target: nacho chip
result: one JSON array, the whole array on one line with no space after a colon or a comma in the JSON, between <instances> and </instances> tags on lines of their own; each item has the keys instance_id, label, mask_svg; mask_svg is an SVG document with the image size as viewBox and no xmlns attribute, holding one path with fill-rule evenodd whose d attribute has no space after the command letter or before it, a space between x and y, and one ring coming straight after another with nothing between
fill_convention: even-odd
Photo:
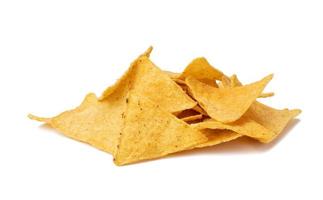
<instances>
[{"instance_id":1,"label":"nacho chip","mask_svg":"<svg viewBox=\"0 0 323 200\"><path fill-rule=\"evenodd\" d=\"M260 98L265 98L274 96L274 93L273 92L270 92L266 93L262 93L257 97Z\"/></svg>"},{"instance_id":2,"label":"nacho chip","mask_svg":"<svg viewBox=\"0 0 323 200\"><path fill-rule=\"evenodd\" d=\"M204 134L208 139L208 141L199 145L195 146L195 148L199 148L213 146L226 142L236 139L242 136L242 135L239 134L229 130L216 130L208 129L204 129L199 131Z\"/></svg>"},{"instance_id":3,"label":"nacho chip","mask_svg":"<svg viewBox=\"0 0 323 200\"><path fill-rule=\"evenodd\" d=\"M270 80L272 79L272 75L270 75L257 82L244 86L237 87L231 88L215 88L201 82L197 80L192 77L187 77L185 82L186 82L195 99L197 100L199 104L208 114L212 118L218 121L226 123L232 122L238 119L247 111L250 106L256 99L265 87Z\"/></svg>"},{"instance_id":4,"label":"nacho chip","mask_svg":"<svg viewBox=\"0 0 323 200\"><path fill-rule=\"evenodd\" d=\"M231 87L242 86L241 82L238 80L236 75L233 75L229 78L225 76L223 76L221 80L221 84L218 84L220 88ZM265 98L274 96L274 93L272 92L268 92L270 93L262 93L257 97L260 98Z\"/></svg>"},{"instance_id":5,"label":"nacho chip","mask_svg":"<svg viewBox=\"0 0 323 200\"><path fill-rule=\"evenodd\" d=\"M125 115L125 126L121 133L119 145L114 160L117 165L122 165L165 156L171 153L185 150L207 141L206 137L198 131L192 128L187 124L178 119L170 113L163 110L159 104L152 102L148 98L140 97L134 94L129 96L127 111Z\"/></svg>"},{"instance_id":6,"label":"nacho chip","mask_svg":"<svg viewBox=\"0 0 323 200\"><path fill-rule=\"evenodd\" d=\"M203 118L203 115L201 114L198 114L194 115L181 118L180 119L185 122L189 122L201 119Z\"/></svg>"},{"instance_id":7,"label":"nacho chip","mask_svg":"<svg viewBox=\"0 0 323 200\"><path fill-rule=\"evenodd\" d=\"M52 118L43 118L32 115L29 115L29 118L46 123L57 130L62 133L66 136L74 139L80 141L90 144L97 148L107 152L113 154L114 150L117 145L119 134L121 130L122 124L121 119L121 115L116 114L122 106L119 101L108 101L100 102L93 93L91 93L86 96L84 100L80 106L72 110L64 112L57 116Z\"/></svg>"},{"instance_id":8,"label":"nacho chip","mask_svg":"<svg viewBox=\"0 0 323 200\"><path fill-rule=\"evenodd\" d=\"M270 130L275 134L265 142L269 143L273 140L281 133L291 120L297 116L301 113L301 109L291 109L293 110L286 109L278 110L280 109L275 109L258 102L254 102L246 113L246 117L247 116L263 126Z\"/></svg>"},{"instance_id":9,"label":"nacho chip","mask_svg":"<svg viewBox=\"0 0 323 200\"><path fill-rule=\"evenodd\" d=\"M229 79L227 76L222 76L221 79L221 84L217 84L222 87L219 88L235 87L232 85L232 81L230 77Z\"/></svg>"},{"instance_id":10,"label":"nacho chip","mask_svg":"<svg viewBox=\"0 0 323 200\"><path fill-rule=\"evenodd\" d=\"M226 124L216 121L212 119L204 121L203 122L192 125L195 128L199 130L206 129L221 129L234 131L236 133L250 137L258 140L264 143L266 143L272 139L274 137L275 133L256 122L248 117L244 116L243 115L240 119L234 122Z\"/></svg>"},{"instance_id":11,"label":"nacho chip","mask_svg":"<svg viewBox=\"0 0 323 200\"><path fill-rule=\"evenodd\" d=\"M205 58L198 58L192 61L181 74L159 70L149 58L152 48L150 47L134 61L124 75L112 86L107 88L99 99L92 93L87 95L80 106L51 118L46 118L29 115L29 118L48 124L66 136L89 144L113 155L115 164L123 165L161 157L177 152L197 148L211 146L236 139L243 136L251 137L265 143L272 141L280 134L289 122L301 112L297 109L291 110L286 109L280 110L272 108L256 101L256 98L273 96L273 93L261 93L265 87L272 78L272 74L257 82L243 86L236 75L228 77L218 70L212 67Z\"/></svg>"},{"instance_id":12,"label":"nacho chip","mask_svg":"<svg viewBox=\"0 0 323 200\"><path fill-rule=\"evenodd\" d=\"M110 94L117 90L117 88L122 87L122 85L127 85L128 88L137 93L139 93L143 96L147 97L153 101L160 104L161 107L170 112L175 112L180 111L194 107L197 103L191 99L168 75L163 72L156 66L151 62L147 55L149 54L143 54L137 59L132 63L129 69L122 78L118 80L116 84L106 89L100 98L101 101L109 97Z\"/></svg>"},{"instance_id":13,"label":"nacho chip","mask_svg":"<svg viewBox=\"0 0 323 200\"><path fill-rule=\"evenodd\" d=\"M219 70L210 65L208 61L203 57L201 57L193 60L185 69L182 73L180 77L180 79L185 80L186 77L191 76L206 84L217 87L215 80L221 80L221 78L224 74Z\"/></svg>"},{"instance_id":14,"label":"nacho chip","mask_svg":"<svg viewBox=\"0 0 323 200\"><path fill-rule=\"evenodd\" d=\"M291 110L287 109L283 109L281 110L272 108L261 103L257 101L252 104L248 110L245 115L253 120L258 123L275 133L272 138L268 139L267 143L272 141L273 140L281 133L291 120L297 116L301 113L301 109L293 109ZM231 77L231 80L233 80L233 86L241 86L242 84L238 79L236 75L235 75Z\"/></svg>"}]
</instances>

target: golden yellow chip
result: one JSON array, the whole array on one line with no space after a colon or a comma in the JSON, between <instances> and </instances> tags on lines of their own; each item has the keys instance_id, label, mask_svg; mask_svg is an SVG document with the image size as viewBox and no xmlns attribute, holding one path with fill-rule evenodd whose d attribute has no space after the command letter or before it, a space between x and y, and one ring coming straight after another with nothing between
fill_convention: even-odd
<instances>
[{"instance_id":1,"label":"golden yellow chip","mask_svg":"<svg viewBox=\"0 0 323 200\"><path fill-rule=\"evenodd\" d=\"M130 90L134 91L141 94L143 96L147 97L153 101L159 103L161 107L170 112L175 112L180 111L194 107L197 103L191 99L168 75L163 72L156 66L152 63L147 55L150 54L143 54L137 59L133 62L128 70L122 78L118 80L116 84L106 89L100 98L101 101L109 97L110 94L114 92L118 92L118 88L122 87L126 87Z\"/></svg>"},{"instance_id":2,"label":"golden yellow chip","mask_svg":"<svg viewBox=\"0 0 323 200\"><path fill-rule=\"evenodd\" d=\"M273 140L279 135L292 119L299 115L302 111L299 109L293 109L291 110L287 109L283 109L281 110L272 108L261 103L256 101L250 107L246 113L246 117L247 116L268 129L274 132L275 134L271 139L267 140L267 143L272 141ZM231 79L233 83L233 87L237 86L241 86L242 84L239 80L235 74Z\"/></svg>"},{"instance_id":3,"label":"golden yellow chip","mask_svg":"<svg viewBox=\"0 0 323 200\"><path fill-rule=\"evenodd\" d=\"M247 136L251 137L260 141L266 143L272 139L270 138L273 138L275 134L274 132L264 127L258 123L248 117L244 116L243 115L240 119L234 122L225 124L226 123L219 122L212 119L208 120L198 123L191 125L195 128L199 130L206 129L222 129L234 131L236 133Z\"/></svg>"},{"instance_id":4,"label":"golden yellow chip","mask_svg":"<svg viewBox=\"0 0 323 200\"><path fill-rule=\"evenodd\" d=\"M193 60L185 69L182 73L180 77L180 79L181 79L185 80L186 77L191 76L197 79L202 82L212 86L217 86L215 80L221 80L221 77L224 75L220 70L216 69L212 66L209 63L204 57L200 57Z\"/></svg>"},{"instance_id":5,"label":"golden yellow chip","mask_svg":"<svg viewBox=\"0 0 323 200\"><path fill-rule=\"evenodd\" d=\"M46 123L66 136L89 144L113 155L115 164L123 165L161 157L177 152L197 148L212 146L246 136L256 139L264 143L270 142L278 136L292 119L298 115L301 111L297 109L291 110L286 109L280 110L272 108L256 101L260 97L264 98L275 95L272 93L261 93L273 76L270 75L257 82L243 86L236 75L228 77L220 71L211 66L205 58L196 58L189 64L181 74L160 70L149 58L152 48L150 47L134 61L126 72L116 83L105 90L100 98L91 93L86 96L81 105L74 109L66 111L52 118L46 118L29 115L29 118Z\"/></svg>"},{"instance_id":6,"label":"golden yellow chip","mask_svg":"<svg viewBox=\"0 0 323 200\"><path fill-rule=\"evenodd\" d=\"M52 118L43 118L30 115L29 116L31 119L40 121L49 124L49 125L65 135L76 140L91 144L92 145L97 148L113 154L114 151L117 145L119 134L123 126L123 123L121 113L125 105L122 105L122 102L111 99L111 101L106 101L102 102L98 101L94 94L88 94L85 98L81 105L75 109L64 112L57 116Z\"/></svg>"},{"instance_id":7,"label":"golden yellow chip","mask_svg":"<svg viewBox=\"0 0 323 200\"><path fill-rule=\"evenodd\" d=\"M272 75L270 75L259 81L245 86L229 88L218 88L212 87L199 81L192 77L187 77L185 82L186 82L193 96L198 102L201 107L207 112L210 117L218 121L226 123L232 122L237 120L247 111L250 106L256 99L260 95L262 91L270 80L272 79Z\"/></svg>"},{"instance_id":8,"label":"golden yellow chip","mask_svg":"<svg viewBox=\"0 0 323 200\"><path fill-rule=\"evenodd\" d=\"M217 129L217 130L208 129L204 129L199 131L204 134L208 139L208 141L203 143L196 146L195 147L195 148L199 148L213 146L226 142L236 139L242 136L242 135L239 134L229 130L221 130Z\"/></svg>"},{"instance_id":9,"label":"golden yellow chip","mask_svg":"<svg viewBox=\"0 0 323 200\"><path fill-rule=\"evenodd\" d=\"M190 122L198 120L203 118L203 115L201 114L197 114L195 115L189 116L181 118L179 118L185 122Z\"/></svg>"},{"instance_id":10,"label":"golden yellow chip","mask_svg":"<svg viewBox=\"0 0 323 200\"><path fill-rule=\"evenodd\" d=\"M233 75L229 78L225 76L223 76L220 83L220 87L222 88L227 87L231 87L242 86L242 85L239 80L238 80L236 75ZM265 98L274 96L274 93L272 92L268 92L270 93L262 93L257 97L260 98Z\"/></svg>"},{"instance_id":11,"label":"golden yellow chip","mask_svg":"<svg viewBox=\"0 0 323 200\"><path fill-rule=\"evenodd\" d=\"M125 115L125 126L121 133L119 145L114 160L117 165L122 165L149 159L152 159L160 157L176 152L185 150L207 141L207 137L198 131L193 129L189 125L172 115L172 114L161 109L160 105L151 101L147 98L137 96L134 94L129 96L127 111Z\"/></svg>"},{"instance_id":12,"label":"golden yellow chip","mask_svg":"<svg viewBox=\"0 0 323 200\"><path fill-rule=\"evenodd\" d=\"M269 92L267 93L262 93L257 97L260 98L265 98L274 96L274 92Z\"/></svg>"},{"instance_id":13,"label":"golden yellow chip","mask_svg":"<svg viewBox=\"0 0 323 200\"><path fill-rule=\"evenodd\" d=\"M293 110L285 109L279 110L270 107L258 102L254 102L246 113L246 117L247 116L255 121L273 132L275 134L265 142L270 142L274 139L280 134L290 121L301 113L301 109L291 109Z\"/></svg>"}]
</instances>

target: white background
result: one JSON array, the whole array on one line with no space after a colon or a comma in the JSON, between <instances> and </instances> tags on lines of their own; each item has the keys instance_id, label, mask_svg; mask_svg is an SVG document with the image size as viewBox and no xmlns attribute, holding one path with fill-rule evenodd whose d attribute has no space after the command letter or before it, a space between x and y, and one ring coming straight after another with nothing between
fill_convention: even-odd
<instances>
[{"instance_id":1,"label":"white background","mask_svg":"<svg viewBox=\"0 0 323 200\"><path fill-rule=\"evenodd\" d=\"M1 0L0 5L0 128L0 199L123 199L278 199L322 199L323 174L322 155L323 150L322 111L323 23L322 1L213 1L67 1L29 1ZM210 148L177 154L166 158L117 168L113 163L111 155L65 137L25 117L30 112L42 116L52 116L78 105L86 94L92 91L98 95L124 72L131 61L150 45L155 46L151 58L160 68L179 72L195 57L204 56L215 66L230 75L236 72L244 83L255 81L270 73L274 73L275 77L265 91L275 91L275 96L263 101L278 108L301 108L303 112L274 143L266 145L244 139Z\"/></svg>"}]
</instances>

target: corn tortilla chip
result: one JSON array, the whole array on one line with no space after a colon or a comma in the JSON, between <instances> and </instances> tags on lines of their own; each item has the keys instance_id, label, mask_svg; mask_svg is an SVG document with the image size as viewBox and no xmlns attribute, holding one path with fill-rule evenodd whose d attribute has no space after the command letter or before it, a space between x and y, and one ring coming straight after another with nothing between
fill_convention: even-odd
<instances>
[{"instance_id":1,"label":"corn tortilla chip","mask_svg":"<svg viewBox=\"0 0 323 200\"><path fill-rule=\"evenodd\" d=\"M180 77L180 79L185 80L186 77L191 76L197 79L202 82L212 86L216 86L217 87L215 80L221 80L221 78L224 74L219 70L210 65L208 61L203 57L200 57L195 59L185 68Z\"/></svg>"},{"instance_id":2,"label":"corn tortilla chip","mask_svg":"<svg viewBox=\"0 0 323 200\"><path fill-rule=\"evenodd\" d=\"M257 82L244 86L237 87L231 88L215 88L201 82L192 77L187 77L186 82L193 96L198 102L201 107L207 112L210 117L220 122L227 123L235 121L241 117L248 109L250 106L256 99L265 87L270 80L272 79L272 75L270 75Z\"/></svg>"},{"instance_id":3,"label":"corn tortilla chip","mask_svg":"<svg viewBox=\"0 0 323 200\"><path fill-rule=\"evenodd\" d=\"M274 132L275 134L271 139L267 140L267 142L271 142L273 140L281 133L291 120L292 120L296 117L301 113L301 109L281 109L283 110L272 108L257 101L252 104L248 110L245 115L247 116L268 129ZM233 86L241 86L242 84L239 80L236 75L231 77L233 81Z\"/></svg>"},{"instance_id":4,"label":"corn tortilla chip","mask_svg":"<svg viewBox=\"0 0 323 200\"><path fill-rule=\"evenodd\" d=\"M122 106L120 101L109 101L99 102L95 95L91 93L86 96L84 100L80 106L72 110L66 111L53 118L43 118L30 115L29 116L31 119L43 122L48 124L70 138L90 144L97 148L110 153L113 154L118 141L119 133L121 130L122 125L121 120L121 114L119 115L120 110Z\"/></svg>"},{"instance_id":5,"label":"corn tortilla chip","mask_svg":"<svg viewBox=\"0 0 323 200\"><path fill-rule=\"evenodd\" d=\"M243 115L240 119L234 122L226 124L216 121L212 119L208 120L195 124L191 125L195 128L199 130L204 129L221 129L230 130L242 135L244 135L258 140L264 143L266 143L272 139L270 138L273 138L275 134L274 132L264 127L258 123L248 117L244 116Z\"/></svg>"},{"instance_id":6,"label":"corn tortilla chip","mask_svg":"<svg viewBox=\"0 0 323 200\"><path fill-rule=\"evenodd\" d=\"M274 96L274 92L269 92L267 93L262 93L257 97L260 98L265 98Z\"/></svg>"},{"instance_id":7,"label":"corn tortilla chip","mask_svg":"<svg viewBox=\"0 0 323 200\"><path fill-rule=\"evenodd\" d=\"M189 122L201 119L203 118L203 115L201 114L198 114L194 115L181 118L180 119L185 122Z\"/></svg>"},{"instance_id":8,"label":"corn tortilla chip","mask_svg":"<svg viewBox=\"0 0 323 200\"><path fill-rule=\"evenodd\" d=\"M156 66L152 63L146 54L143 54L137 59L133 62L128 70L122 78L118 80L116 84L106 89L100 98L101 101L109 97L109 95L115 91L118 92L116 88L123 87L122 85L126 85L131 90L141 94L143 96L147 97L153 101L159 103L161 107L170 112L175 112L180 111L194 107L197 103L191 99L168 75L163 72Z\"/></svg>"},{"instance_id":9,"label":"corn tortilla chip","mask_svg":"<svg viewBox=\"0 0 323 200\"><path fill-rule=\"evenodd\" d=\"M223 76L221 80L221 84L219 84L219 87L222 88L227 87L231 87L242 86L242 85L239 80L238 80L236 75L233 75L229 78L225 76ZM262 93L257 97L260 98L265 98L274 96L274 93L272 92L268 92L270 93Z\"/></svg>"},{"instance_id":10,"label":"corn tortilla chip","mask_svg":"<svg viewBox=\"0 0 323 200\"><path fill-rule=\"evenodd\" d=\"M254 102L246 113L246 117L247 116L263 126L270 130L275 134L265 142L270 142L276 138L284 129L292 119L299 115L302 111L298 109L291 109L293 110L286 109L278 110L280 109L275 109L258 102Z\"/></svg>"},{"instance_id":11,"label":"corn tortilla chip","mask_svg":"<svg viewBox=\"0 0 323 200\"><path fill-rule=\"evenodd\" d=\"M133 94L129 96L127 111L125 115L125 126L121 133L119 145L114 160L117 165L122 165L149 159L152 159L165 156L171 153L185 150L207 141L206 137L198 131L192 128L187 124L178 119L170 113L163 110L160 105L146 98Z\"/></svg>"},{"instance_id":12,"label":"corn tortilla chip","mask_svg":"<svg viewBox=\"0 0 323 200\"><path fill-rule=\"evenodd\" d=\"M204 129L199 131L204 134L208 139L208 141L199 145L195 146L195 148L199 148L213 146L226 142L236 139L242 136L242 135L239 134L229 130L216 130L208 129Z\"/></svg>"}]
</instances>

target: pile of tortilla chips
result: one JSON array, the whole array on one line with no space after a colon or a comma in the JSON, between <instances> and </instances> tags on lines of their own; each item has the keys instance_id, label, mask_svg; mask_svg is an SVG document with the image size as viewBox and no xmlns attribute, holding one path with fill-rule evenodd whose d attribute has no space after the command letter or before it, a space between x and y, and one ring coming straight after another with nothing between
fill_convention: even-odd
<instances>
[{"instance_id":1,"label":"pile of tortilla chips","mask_svg":"<svg viewBox=\"0 0 323 200\"><path fill-rule=\"evenodd\" d=\"M205 58L196 58L188 65L182 73L173 73L160 70L149 58L152 49L151 47L134 61L126 72L114 85L107 88L98 99L93 93L88 94L79 107L62 113L55 117L45 118L29 115L30 118L46 123L68 137L90 144L97 148L112 154L116 165L123 165L140 161L162 157L176 152L215 145L233 140L243 136L253 138L263 143L269 143L278 136L290 121L298 115L301 111L297 109L292 110L286 109L281 110L275 109L258 102L257 98L271 97L274 93L263 93L264 88L272 78L272 74L250 84L242 85L235 75L228 77L222 72L211 66Z\"/></svg>"}]
</instances>

